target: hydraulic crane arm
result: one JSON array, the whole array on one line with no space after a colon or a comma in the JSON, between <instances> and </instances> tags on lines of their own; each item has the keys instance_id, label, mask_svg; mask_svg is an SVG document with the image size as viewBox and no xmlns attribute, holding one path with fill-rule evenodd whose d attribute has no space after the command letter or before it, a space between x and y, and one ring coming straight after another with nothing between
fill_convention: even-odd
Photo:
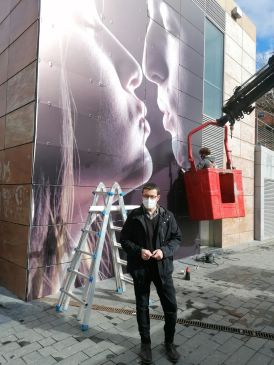
<instances>
[{"instance_id":1,"label":"hydraulic crane arm","mask_svg":"<svg viewBox=\"0 0 274 365\"><path fill-rule=\"evenodd\" d=\"M272 89L274 86L274 54L269 59L267 64L261 69L251 77L242 85L236 88L233 95L227 100L222 109L225 114L221 118L217 119L218 126L224 126L228 121L232 130L236 119L238 120L244 117L244 114L250 114L255 107L251 105L262 96Z\"/></svg>"}]
</instances>

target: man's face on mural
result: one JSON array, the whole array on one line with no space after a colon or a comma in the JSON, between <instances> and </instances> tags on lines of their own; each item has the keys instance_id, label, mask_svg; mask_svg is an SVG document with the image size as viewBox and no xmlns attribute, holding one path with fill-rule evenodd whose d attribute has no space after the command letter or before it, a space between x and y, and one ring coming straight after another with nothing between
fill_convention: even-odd
<instances>
[{"instance_id":1,"label":"man's face on mural","mask_svg":"<svg viewBox=\"0 0 274 365\"><path fill-rule=\"evenodd\" d=\"M163 114L163 127L172 135L172 147L174 155L179 165L182 166L182 152L178 141L182 135L182 131L180 125L180 120L177 114L178 101L179 75L179 57L180 43L179 39L180 31L180 17L176 12L163 1L159 0L148 0L149 22L144 46L143 61L143 70L146 78L158 85L157 105Z\"/></svg>"},{"instance_id":2,"label":"man's face on mural","mask_svg":"<svg viewBox=\"0 0 274 365\"><path fill-rule=\"evenodd\" d=\"M91 185L93 175L100 175L100 179L105 182L117 180L125 182L134 188L151 176L151 159L145 144L151 130L145 118L146 110L144 103L135 95L135 90L141 83L143 75L140 66L133 57L104 25L94 0L82 0L78 2L70 0L47 1L42 21L46 22L49 30L45 36L40 56L43 60L54 59L60 64L60 74L59 81L63 77L71 97L75 115L75 141L80 159L80 184ZM58 87L60 91L53 103L64 109L61 96L64 91L62 82ZM42 64L41 69L48 68L48 72L41 72L41 78L50 78L50 70L48 65ZM48 92L42 90L41 97ZM56 73L52 81L56 83ZM99 5L104 3L98 0ZM48 91L53 92L49 86Z\"/></svg>"}]
</instances>

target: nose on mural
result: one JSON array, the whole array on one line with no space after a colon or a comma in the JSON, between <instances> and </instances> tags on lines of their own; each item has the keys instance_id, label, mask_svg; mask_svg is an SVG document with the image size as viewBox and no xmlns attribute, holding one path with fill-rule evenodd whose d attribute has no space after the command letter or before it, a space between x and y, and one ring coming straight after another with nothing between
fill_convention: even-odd
<instances>
[{"instance_id":1,"label":"nose on mural","mask_svg":"<svg viewBox=\"0 0 274 365\"><path fill-rule=\"evenodd\" d=\"M163 37L162 32L157 32L157 29L153 29L156 27L151 19L151 23L148 29L144 45L144 48L142 64L144 74L146 78L153 82L157 84L161 84L167 79L169 75L169 71L167 57L167 45L165 37Z\"/></svg>"}]
</instances>

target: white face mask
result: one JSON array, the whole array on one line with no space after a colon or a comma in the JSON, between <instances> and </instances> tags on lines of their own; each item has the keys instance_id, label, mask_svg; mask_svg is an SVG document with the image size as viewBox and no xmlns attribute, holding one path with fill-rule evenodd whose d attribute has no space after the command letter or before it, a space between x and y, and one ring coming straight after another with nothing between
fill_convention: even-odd
<instances>
[{"instance_id":1,"label":"white face mask","mask_svg":"<svg viewBox=\"0 0 274 365\"><path fill-rule=\"evenodd\" d=\"M143 198L142 201L143 204L146 209L152 209L156 207L157 205L157 199L145 198Z\"/></svg>"}]
</instances>

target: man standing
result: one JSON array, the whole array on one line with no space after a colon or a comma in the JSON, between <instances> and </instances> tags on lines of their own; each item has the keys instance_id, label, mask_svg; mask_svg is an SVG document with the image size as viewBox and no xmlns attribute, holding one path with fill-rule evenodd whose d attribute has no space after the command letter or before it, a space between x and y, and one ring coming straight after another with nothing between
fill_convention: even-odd
<instances>
[{"instance_id":1,"label":"man standing","mask_svg":"<svg viewBox=\"0 0 274 365\"><path fill-rule=\"evenodd\" d=\"M144 363L148 364L152 362L150 331L149 305L150 285L152 281L155 286L164 312L165 320L164 330L165 336L165 348L168 359L173 362L177 362L180 356L173 342L177 317L177 305L174 286L172 278L173 266L173 258L174 250L181 240L181 233L174 217L172 213L166 209L158 205L160 197L160 189L155 183L146 183L142 189L142 205L130 213L123 227L121 234L121 243L123 248L127 254L128 266L128 271L133 278L136 301L136 308L138 327L141 339L141 347L140 356Z\"/></svg>"}]
</instances>

